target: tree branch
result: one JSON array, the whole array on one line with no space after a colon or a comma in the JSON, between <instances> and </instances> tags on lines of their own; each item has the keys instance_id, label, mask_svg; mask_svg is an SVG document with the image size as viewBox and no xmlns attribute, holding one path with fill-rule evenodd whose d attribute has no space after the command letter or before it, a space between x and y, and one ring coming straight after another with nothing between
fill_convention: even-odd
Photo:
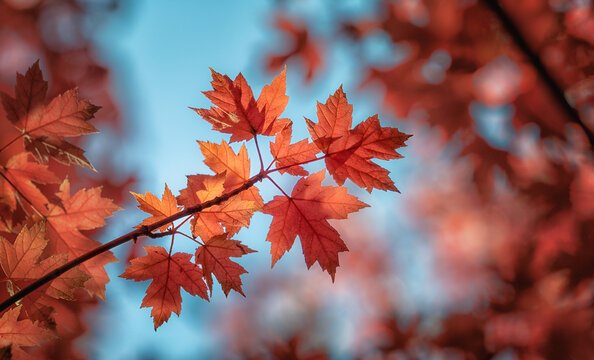
<instances>
[{"instance_id":1,"label":"tree branch","mask_svg":"<svg viewBox=\"0 0 594 360\"><path fill-rule=\"evenodd\" d=\"M532 49L518 28L502 7L499 4L497 0L482 0L497 16L505 29L519 48L526 56L535 68L540 76L543 80L556 100L561 106L569 117L571 121L581 127L587 137L591 148L594 149L594 135L590 129L586 126L580 117L578 111L568 103L563 90L552 76L539 57Z\"/></svg>"},{"instance_id":2,"label":"tree branch","mask_svg":"<svg viewBox=\"0 0 594 360\"><path fill-rule=\"evenodd\" d=\"M0 312L2 312L27 295L73 268L90 259L113 248L142 236L154 238L170 235L170 232L159 233L155 234L153 231L167 224L179 219L199 212L212 206L217 205L250 188L263 179L267 174L263 171L248 180L241 186L231 191L209 201L190 207L150 225L143 226L136 230L121 236L78 257L53 270L22 289L0 304Z\"/></svg>"}]
</instances>

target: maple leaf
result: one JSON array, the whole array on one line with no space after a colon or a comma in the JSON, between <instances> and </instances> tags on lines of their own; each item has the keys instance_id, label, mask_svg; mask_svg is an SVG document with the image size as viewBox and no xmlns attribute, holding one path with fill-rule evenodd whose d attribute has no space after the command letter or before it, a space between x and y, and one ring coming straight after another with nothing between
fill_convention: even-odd
<instances>
[{"instance_id":1,"label":"maple leaf","mask_svg":"<svg viewBox=\"0 0 594 360\"><path fill-rule=\"evenodd\" d=\"M325 105L318 102L317 107L318 124L306 118L308 129L315 144L326 154L325 161L329 172L338 184L342 186L347 178L360 187L366 188L369 193L374 188L382 190L398 191L389 175L389 171L371 161L372 157L383 160L403 158L395 150L406 145L403 143L411 136L401 132L395 128L381 126L377 115L372 116L352 129L352 105L348 103L341 85L334 95L330 95Z\"/></svg>"},{"instance_id":2,"label":"maple leaf","mask_svg":"<svg viewBox=\"0 0 594 360\"><path fill-rule=\"evenodd\" d=\"M205 241L203 245L198 247L195 255L196 263L201 265L207 284L212 293L213 282L212 277L213 274L221 285L223 291L227 296L231 290L235 290L242 295L245 296L241 288L242 283L240 275L248 272L243 267L229 259L231 257L240 257L244 255L255 251L244 245L240 241L228 239L229 234L220 234L213 237Z\"/></svg>"},{"instance_id":3,"label":"maple leaf","mask_svg":"<svg viewBox=\"0 0 594 360\"><path fill-rule=\"evenodd\" d=\"M287 105L289 98L286 94L286 65L279 75L273 79L272 84L264 86L257 101L258 108L264 113L264 121L262 125L262 134L267 135L273 135L277 133L291 122L289 119L279 119Z\"/></svg>"},{"instance_id":4,"label":"maple leaf","mask_svg":"<svg viewBox=\"0 0 594 360\"><path fill-rule=\"evenodd\" d=\"M15 99L4 92L0 92L0 97L8 119L11 123L16 124L26 117L29 113L44 105L43 103L45 99L48 87L48 83L44 79L39 64L39 59L27 70L25 76L17 72L15 90Z\"/></svg>"},{"instance_id":5,"label":"maple leaf","mask_svg":"<svg viewBox=\"0 0 594 360\"><path fill-rule=\"evenodd\" d=\"M27 226L24 226L13 244L0 236L0 264L7 278L9 289L13 289L19 290L23 288L55 268L67 262L67 254L54 255L40 261L40 257L48 242L45 238L45 223L39 222L29 229ZM73 290L82 286L90 277L78 269L72 269L50 283L46 292L49 296L71 300L74 298ZM36 294L38 298L42 294Z\"/></svg>"},{"instance_id":6,"label":"maple leaf","mask_svg":"<svg viewBox=\"0 0 594 360\"><path fill-rule=\"evenodd\" d=\"M18 320L22 307L18 306L5 312L0 319L0 347L4 347L11 346L10 358L19 359L27 359L32 358L25 352L20 347L28 347L39 346L45 342L55 339L56 337L52 332L46 329L39 327L37 321L34 322L28 319Z\"/></svg>"},{"instance_id":7,"label":"maple leaf","mask_svg":"<svg viewBox=\"0 0 594 360\"><path fill-rule=\"evenodd\" d=\"M266 240L271 243L272 266L277 262L292 246L297 235L299 235L307 267L309 268L316 262L334 278L336 269L339 264L338 253L348 250L337 231L328 223L327 219L345 219L349 213L355 212L369 205L348 194L346 188L342 187L320 186L325 174L324 170L304 178L300 179L295 186L290 197L284 196L275 196L273 200L265 204L263 212L273 216L272 222Z\"/></svg>"},{"instance_id":8,"label":"maple leaf","mask_svg":"<svg viewBox=\"0 0 594 360\"><path fill-rule=\"evenodd\" d=\"M105 226L104 218L108 217L121 208L113 203L111 199L101 197L101 188L81 189L71 196L70 183L66 178L61 185L59 191L56 195L61 200L61 206L52 203L48 208L45 215L48 221L47 234L50 241L48 245L52 253L66 253L70 257L75 258L100 245L100 243L87 237L79 231L96 229ZM104 265L118 260L111 252L105 252L79 265L80 269L92 277L85 282L85 288L91 295L95 295L104 300L105 284L110 280L104 269Z\"/></svg>"},{"instance_id":9,"label":"maple leaf","mask_svg":"<svg viewBox=\"0 0 594 360\"><path fill-rule=\"evenodd\" d=\"M286 127L276 135L275 142L270 143L270 151L275 160L277 168L282 168L278 170L281 174L285 172L298 176L306 176L309 174L302 166L296 165L314 159L319 150L315 143L311 143L306 139L300 141L294 144L290 144L292 133L292 126L290 125Z\"/></svg>"},{"instance_id":10,"label":"maple leaf","mask_svg":"<svg viewBox=\"0 0 594 360\"><path fill-rule=\"evenodd\" d=\"M182 286L191 295L197 295L208 301L208 294L202 271L198 266L190 261L192 254L178 253L171 255L162 247L158 246L146 246L145 250L147 255L133 260L124 273L119 276L137 281L152 280L140 307L152 307L151 315L153 318L155 330L170 318L172 311L179 316L181 309L181 290Z\"/></svg>"},{"instance_id":11,"label":"maple leaf","mask_svg":"<svg viewBox=\"0 0 594 360\"><path fill-rule=\"evenodd\" d=\"M250 87L241 73L236 78L233 82L227 75L222 75L211 69L213 79L211 83L214 90L203 92L217 108L203 109L191 108L207 121L213 125L212 129L231 134L231 142L246 140L251 139L261 128L264 121L264 116L258 107Z\"/></svg>"},{"instance_id":12,"label":"maple leaf","mask_svg":"<svg viewBox=\"0 0 594 360\"><path fill-rule=\"evenodd\" d=\"M285 94L286 88L285 69L273 80L272 85L267 85L262 91L257 101L254 97L252 90L240 72L233 81L226 75L222 75L211 69L213 79L211 83L213 90L204 92L205 96L216 106L209 109L190 108L204 119L213 125L213 129L225 133L231 134L230 142L252 139L256 134L273 135L288 123L288 119L282 119L277 123L277 119L282 113L289 99Z\"/></svg>"},{"instance_id":13,"label":"maple leaf","mask_svg":"<svg viewBox=\"0 0 594 360\"><path fill-rule=\"evenodd\" d=\"M74 164L95 170L87 158L83 155L84 151L78 147L66 141L63 137L72 137L97 132L96 128L88 122L100 108L87 101L78 99L78 89L71 89L53 99L46 107L43 103L47 90L47 83L43 78L38 61L30 67L25 75L17 74L17 82L15 88L15 99L4 93L0 93L1 98L9 120L21 131L25 140L26 148L44 164L51 157L57 161L67 165Z\"/></svg>"},{"instance_id":14,"label":"maple leaf","mask_svg":"<svg viewBox=\"0 0 594 360\"><path fill-rule=\"evenodd\" d=\"M50 136L69 137L98 132L96 128L88 122L100 108L85 100L78 100L78 89L71 89L53 99L44 109L42 113L28 118L22 125L22 130L33 136Z\"/></svg>"},{"instance_id":15,"label":"maple leaf","mask_svg":"<svg viewBox=\"0 0 594 360\"><path fill-rule=\"evenodd\" d=\"M243 143L237 155L233 150L224 140L220 145L214 143L197 141L204 158L204 163L213 171L217 174L221 174L226 172L226 179L224 185L225 190L230 191L242 185L250 179L250 162L247 151ZM252 187L244 191L240 195L243 200L253 201L260 207L264 204L257 187Z\"/></svg>"},{"instance_id":16,"label":"maple leaf","mask_svg":"<svg viewBox=\"0 0 594 360\"><path fill-rule=\"evenodd\" d=\"M232 234L236 233L242 227L248 227L252 214L262 208L253 201L241 199L241 193L219 204L208 207L199 212L194 214L191 222L193 235L201 237L205 241L216 235L222 234L226 232ZM212 200L224 194L225 189L224 184L226 181L226 172L214 176L202 175L193 175L187 177L188 185L186 189L181 190L178 199L179 203L183 205L187 208L196 205Z\"/></svg>"},{"instance_id":17,"label":"maple leaf","mask_svg":"<svg viewBox=\"0 0 594 360\"><path fill-rule=\"evenodd\" d=\"M177 202L171 191L165 183L165 188L161 201L154 195L148 191L143 195L131 192L134 197L136 198L139 203L138 208L152 215L150 218L144 219L142 223L135 228L139 228L143 226L150 225L176 213L182 208L177 206ZM166 230L168 226L173 223L169 223L157 229L162 232Z\"/></svg>"},{"instance_id":18,"label":"maple leaf","mask_svg":"<svg viewBox=\"0 0 594 360\"><path fill-rule=\"evenodd\" d=\"M0 200L8 205L13 212L16 209L17 199L25 200L37 209L43 209L48 202L46 197L32 181L41 184L56 183L59 179L50 171L46 165L39 164L30 160L28 153L20 153L10 158L5 166L0 165L0 173L2 176L0 179L1 196Z\"/></svg>"},{"instance_id":19,"label":"maple leaf","mask_svg":"<svg viewBox=\"0 0 594 360\"><path fill-rule=\"evenodd\" d=\"M353 106L348 102L341 85L334 95L329 96L325 104L317 103L317 111L318 123L316 124L310 120L306 119L309 131L314 141L324 153L329 153L334 142L340 139L344 142L344 138L348 136L352 123L352 112Z\"/></svg>"}]
</instances>

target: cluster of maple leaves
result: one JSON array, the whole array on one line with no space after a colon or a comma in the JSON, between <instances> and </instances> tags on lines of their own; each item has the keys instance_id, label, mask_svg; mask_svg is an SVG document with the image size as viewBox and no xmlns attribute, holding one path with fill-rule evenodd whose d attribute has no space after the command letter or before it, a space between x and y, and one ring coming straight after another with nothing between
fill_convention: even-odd
<instances>
[{"instance_id":1,"label":"cluster of maple leaves","mask_svg":"<svg viewBox=\"0 0 594 360\"><path fill-rule=\"evenodd\" d=\"M285 69L270 84L265 86L257 100L241 73L233 80L212 70L212 90L204 93L215 105L209 109L194 109L200 116L213 125L214 129L231 135L231 142L253 140L258 144L258 135L275 136L274 142L270 143L270 152L274 160L267 166L263 163L259 144L257 148L261 167L260 172L250 177L250 161L245 145L236 153L224 140L220 144L198 141L205 163L215 175L188 175L187 186L176 199L166 185L161 200L150 193L134 195L140 203L139 208L151 214L139 227L152 225L178 213L182 208L191 211L195 208L200 210L177 224L164 224L157 230L187 237L198 244L192 262L192 254L168 252L164 247L146 247L147 255L133 260L122 277L139 281L153 279L141 306L151 307L156 328L169 318L172 312L179 314L181 307L180 286L189 293L208 299L208 291L213 292L213 274L227 295L232 289L242 294L240 275L247 271L231 259L254 251L231 237L243 227L248 227L253 213L260 211L273 216L266 241L270 242L273 266L292 246L299 235L307 267L317 263L334 278L339 261L338 254L348 248L328 219L345 219L349 214L367 206L340 186L348 179L367 189L396 190L387 170L372 162L373 158L385 160L401 158L396 151L409 136L393 128L381 126L376 115L352 128L352 109L341 87L325 103L317 105L318 123L306 119L313 142L305 139L292 144L292 120L280 118L287 104ZM325 160L328 171L339 186L322 186L325 170L311 174L302 166L320 160ZM282 193L265 204L256 185L261 180L268 180ZM284 191L270 175L276 172L285 173L300 177L291 191ZM191 224L191 234L182 233L179 229L189 219Z\"/></svg>"},{"instance_id":2,"label":"cluster of maple leaves","mask_svg":"<svg viewBox=\"0 0 594 360\"><path fill-rule=\"evenodd\" d=\"M81 189L72 193L68 177L61 178L48 167L48 161L56 161L65 165L77 165L93 169L80 148L64 139L98 131L89 122L99 108L87 101L79 99L76 88L56 97L46 104L47 83L43 78L38 61L24 75L18 74L15 88L14 97L6 93L1 93L2 103L7 119L13 126L11 141L2 144L1 151L20 147L24 150L2 160L0 167L0 226L1 238L0 262L6 287L3 291L4 297L11 296L54 269L100 245L97 241L91 239L83 232L103 227L105 223L104 219L120 208L111 200L101 196L101 188ZM75 300L74 289L85 288L89 294L104 299L105 285L109 280L103 266L117 259L110 253L103 253L54 280L22 299L17 307L10 310L1 318L5 322L2 330L4 347L8 346L13 356L24 356L19 346L39 345L41 339L53 339L53 333L37 324L50 322L55 301L60 299ZM23 320L17 320L20 313Z\"/></svg>"},{"instance_id":3,"label":"cluster of maple leaves","mask_svg":"<svg viewBox=\"0 0 594 360\"><path fill-rule=\"evenodd\" d=\"M176 198L166 184L161 199L148 192L144 195L133 193L139 203L139 208L152 215L136 227L142 232L130 232L124 239L135 241L140 234L152 237L172 236L169 250L159 246L144 247L147 255L133 259L121 277L138 281L151 280L141 307L152 307L155 329L181 310L181 289L208 300L216 277L226 295L233 289L243 295L241 276L247 270L229 258L242 256L254 251L231 237L243 227L248 227L253 213L260 211L273 216L268 236L273 264L288 251L299 236L308 269L316 262L334 278L339 261L338 254L348 248L328 219L345 219L349 214L367 206L341 186L347 179L368 190L376 189L397 191L387 170L374 163L373 159L389 160L402 157L396 152L409 136L392 127L382 127L376 115L352 127L352 109L341 87L317 108L317 122L306 119L312 142L307 139L292 144L292 120L280 118L288 102L284 69L269 85L265 86L257 100L241 73L234 80L213 71L212 90L204 93L215 105L209 109L193 109L217 130L231 135L231 142L253 139L256 143L261 170L250 177L250 161L245 145L236 153L224 140L220 144L198 141L206 164L214 175L189 175L186 188ZM2 93L2 104L15 136L0 147L0 151L22 144L22 150L1 163L0 261L9 298L2 306L11 307L1 318L0 338L5 351L18 358L28 356L20 347L34 346L55 337L51 327L55 299L75 300L74 290L81 288L93 296L104 298L106 284L109 280L103 266L116 260L107 247L79 265L76 260L96 250L100 244L88 237L85 232L105 226L104 219L120 208L111 200L101 196L101 188L81 189L72 194L69 178L59 177L47 165L52 161L94 169L83 154L83 150L65 139L96 132L90 121L99 107L79 98L76 89L67 91L46 103L47 85L37 61L24 75L18 74L14 94ZM338 186L322 186L326 170L311 174L302 166L322 159ZM300 177L290 194L279 186L271 176L278 171ZM269 180L282 193L265 204L256 186L261 180ZM267 166L263 163L257 136L276 136L269 148L274 160ZM195 254L173 252L174 241L180 238L195 242L197 246ZM57 273L40 284L36 280L53 271ZM190 220L191 233L185 233L179 228ZM20 291L29 293L19 297Z\"/></svg>"}]
</instances>

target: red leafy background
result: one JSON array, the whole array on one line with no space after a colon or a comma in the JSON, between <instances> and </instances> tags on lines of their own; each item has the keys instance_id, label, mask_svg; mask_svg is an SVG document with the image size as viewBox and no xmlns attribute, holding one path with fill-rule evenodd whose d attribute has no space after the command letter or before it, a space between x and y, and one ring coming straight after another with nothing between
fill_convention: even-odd
<instances>
[{"instance_id":1,"label":"red leafy background","mask_svg":"<svg viewBox=\"0 0 594 360\"><path fill-rule=\"evenodd\" d=\"M270 70L278 69L280 59L302 67L308 81L316 83L335 67L335 47L349 46L349 55L356 59L360 90L381 89L384 110L396 115L414 137L411 141L414 166L399 187L404 192L386 217L395 223L371 234L363 223L351 222L344 231L352 238L345 271L340 274L336 286L329 289L306 274L297 274L290 280L263 274L259 290L269 301L249 300L226 317L226 331L236 352L250 358L289 356L312 358L332 356L428 358L435 357L478 359L506 356L519 359L593 358L593 220L592 135L594 128L592 112L594 21L592 6L566 2L528 1L499 3L534 52L538 55L558 88L579 113L579 124L555 97L535 67L485 1L374 1L370 13L359 13L348 5L326 2L314 11L291 1L278 2L277 27L290 43L267 58ZM383 42L383 53L377 56L370 47L373 42ZM281 325L275 319L289 317Z\"/></svg>"}]
</instances>

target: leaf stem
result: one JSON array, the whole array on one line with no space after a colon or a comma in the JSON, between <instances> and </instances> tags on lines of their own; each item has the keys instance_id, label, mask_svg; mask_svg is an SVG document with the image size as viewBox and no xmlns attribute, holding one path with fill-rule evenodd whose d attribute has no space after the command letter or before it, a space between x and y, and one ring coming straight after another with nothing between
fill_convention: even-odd
<instances>
[{"instance_id":1,"label":"leaf stem","mask_svg":"<svg viewBox=\"0 0 594 360\"><path fill-rule=\"evenodd\" d=\"M277 158L275 157L268 166L265 171L268 172L272 166L276 162Z\"/></svg>"},{"instance_id":2,"label":"leaf stem","mask_svg":"<svg viewBox=\"0 0 594 360\"><path fill-rule=\"evenodd\" d=\"M180 231L176 231L175 233L185 237L197 243L199 242L194 238L190 236L185 233Z\"/></svg>"},{"instance_id":3,"label":"leaf stem","mask_svg":"<svg viewBox=\"0 0 594 360\"><path fill-rule=\"evenodd\" d=\"M264 166L262 157L258 142L257 136L258 135L254 134L254 138L257 152L258 154L261 167L261 171L264 171Z\"/></svg>"},{"instance_id":4,"label":"leaf stem","mask_svg":"<svg viewBox=\"0 0 594 360\"><path fill-rule=\"evenodd\" d=\"M326 154L320 157L317 157L312 159L289 165L284 166L270 170L266 170L266 174L270 174L271 173L289 168L306 164L320 160L324 159L325 158L334 154L335 153L330 153L332 154Z\"/></svg>"},{"instance_id":5,"label":"leaf stem","mask_svg":"<svg viewBox=\"0 0 594 360\"><path fill-rule=\"evenodd\" d=\"M292 200L291 196L288 195L274 180L267 175L266 174L266 178L276 187L280 190L282 194L288 198L290 200Z\"/></svg>"},{"instance_id":6,"label":"leaf stem","mask_svg":"<svg viewBox=\"0 0 594 360\"><path fill-rule=\"evenodd\" d=\"M173 232L171 236L171 240L169 252L169 257L171 257L171 253L172 253L174 242L175 232ZM168 273L169 271L169 262L168 264Z\"/></svg>"},{"instance_id":7,"label":"leaf stem","mask_svg":"<svg viewBox=\"0 0 594 360\"><path fill-rule=\"evenodd\" d=\"M125 243L143 236L155 238L172 235L172 232L168 231L161 233L153 233L153 231L178 219L200 212L205 209L219 204L240 193L252 187L258 182L262 181L266 175L264 171L261 172L247 180L243 185L227 193L208 201L194 206L188 207L177 213L152 224L143 226L135 230L123 235L80 256L51 271L45 275L22 289L4 301L0 305L0 312L2 312L14 304L19 300L68 271L86 261Z\"/></svg>"},{"instance_id":8,"label":"leaf stem","mask_svg":"<svg viewBox=\"0 0 594 360\"><path fill-rule=\"evenodd\" d=\"M572 122L576 123L584 132L589 142L591 148L594 148L594 135L591 130L587 127L580 117L578 112L568 101L564 94L563 90L554 78L541 60L537 53L533 50L516 25L510 17L500 5L497 0L482 0L498 18L505 29L518 47L525 55L536 70L547 86L549 90L559 104L564 110Z\"/></svg>"},{"instance_id":9,"label":"leaf stem","mask_svg":"<svg viewBox=\"0 0 594 360\"><path fill-rule=\"evenodd\" d=\"M173 228L173 231L176 233L180 233L177 230L191 218L189 215L187 218L183 220L183 221Z\"/></svg>"}]
</instances>

